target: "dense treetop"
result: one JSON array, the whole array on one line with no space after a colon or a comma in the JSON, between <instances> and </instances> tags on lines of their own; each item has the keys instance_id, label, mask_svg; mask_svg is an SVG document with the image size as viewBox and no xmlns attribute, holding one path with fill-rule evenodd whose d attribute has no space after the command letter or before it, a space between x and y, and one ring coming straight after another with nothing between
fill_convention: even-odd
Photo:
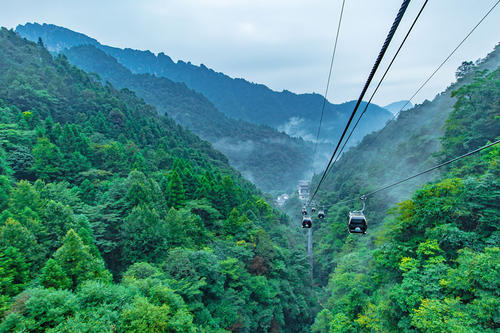
<instances>
[{"instance_id":1,"label":"dense treetop","mask_svg":"<svg viewBox=\"0 0 500 333\"><path fill-rule=\"evenodd\" d=\"M312 329L317 332L479 332L493 332L499 329L500 233L498 221L500 210L500 148L495 146L478 154L459 161L425 179L402 185L406 190L380 193L368 199L366 211L370 231L366 237L346 235L345 221L349 210L357 209L357 202L353 206L333 204L341 198L358 196L386 183L390 178L395 181L433 164L453 158L500 138L500 72L497 47L495 51L479 64L473 64L457 75L459 80L435 99L404 113L380 134L376 133L365 138L361 144L344 156L332 174L336 182L325 185L322 197L324 204L330 207L326 223L316 229L315 273L319 284L325 286L321 297L327 306L319 312ZM414 187L419 187L408 199L392 206L394 201L405 197ZM340 184L338 179L351 171L355 176ZM445 114L444 105L448 104L451 96L455 102ZM360 157L368 163L360 166L355 163ZM492 72L484 68L491 68L492 62L497 64ZM426 181L433 180L429 184L421 186Z\"/></svg>"},{"instance_id":2,"label":"dense treetop","mask_svg":"<svg viewBox=\"0 0 500 333\"><path fill-rule=\"evenodd\" d=\"M307 264L299 234L290 231L287 217L273 209L253 186L230 167L226 158L208 144L162 115L128 89L119 90L71 65L64 56L54 58L42 45L26 41L11 31L1 29L0 37L0 332L202 332L306 331L312 320L307 276Z\"/></svg>"}]
</instances>

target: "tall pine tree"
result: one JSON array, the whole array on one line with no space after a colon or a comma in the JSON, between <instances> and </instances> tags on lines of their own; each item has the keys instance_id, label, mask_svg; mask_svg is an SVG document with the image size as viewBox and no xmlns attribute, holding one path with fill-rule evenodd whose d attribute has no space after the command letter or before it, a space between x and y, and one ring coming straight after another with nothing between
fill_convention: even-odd
<instances>
[{"instance_id":1,"label":"tall pine tree","mask_svg":"<svg viewBox=\"0 0 500 333\"><path fill-rule=\"evenodd\" d=\"M168 205L177 209L185 202L186 196L182 181L177 172L173 171L170 176L170 179L168 185Z\"/></svg>"}]
</instances>

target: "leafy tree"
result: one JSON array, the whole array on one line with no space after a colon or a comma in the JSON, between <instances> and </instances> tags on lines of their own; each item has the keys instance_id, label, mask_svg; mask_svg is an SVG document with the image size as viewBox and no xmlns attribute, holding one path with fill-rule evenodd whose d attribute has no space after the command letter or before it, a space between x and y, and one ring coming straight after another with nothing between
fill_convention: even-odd
<instances>
[{"instance_id":1,"label":"leafy tree","mask_svg":"<svg viewBox=\"0 0 500 333\"><path fill-rule=\"evenodd\" d=\"M9 218L1 228L0 226L0 249L5 249L9 247L13 247L16 248L23 253L28 260L30 266L36 266L31 269L36 269L41 263L41 262L45 256L44 252L37 242L35 236L26 228L16 221L11 218Z\"/></svg>"},{"instance_id":2,"label":"leafy tree","mask_svg":"<svg viewBox=\"0 0 500 333\"><path fill-rule=\"evenodd\" d=\"M4 176L9 175L12 171L8 164L6 160L5 152L3 148L1 146L0 148L0 176Z\"/></svg>"},{"instance_id":3,"label":"leafy tree","mask_svg":"<svg viewBox=\"0 0 500 333\"><path fill-rule=\"evenodd\" d=\"M62 157L58 147L53 144L46 138L40 138L36 144L33 149L33 156L34 160L32 168L41 180L53 180L58 179L61 173L60 167L62 163Z\"/></svg>"},{"instance_id":4,"label":"leafy tree","mask_svg":"<svg viewBox=\"0 0 500 333\"><path fill-rule=\"evenodd\" d=\"M461 65L458 68L455 74L457 79L460 79L464 77L468 74L472 72L475 66L473 62L471 61L463 61Z\"/></svg>"},{"instance_id":5,"label":"leafy tree","mask_svg":"<svg viewBox=\"0 0 500 333\"><path fill-rule=\"evenodd\" d=\"M21 292L25 288L26 284L29 280L29 267L23 254L17 249L13 247L8 247L0 252L0 295L14 296Z\"/></svg>"},{"instance_id":6,"label":"leafy tree","mask_svg":"<svg viewBox=\"0 0 500 333\"><path fill-rule=\"evenodd\" d=\"M62 203L50 200L44 208L44 215L43 217L44 221L45 235L41 237L42 239L41 243L52 252L56 250L61 244L64 237L70 228L78 228L78 225L74 215L70 207L62 204Z\"/></svg>"},{"instance_id":7,"label":"leafy tree","mask_svg":"<svg viewBox=\"0 0 500 333\"><path fill-rule=\"evenodd\" d=\"M77 298L71 292L64 290L55 290L36 288L24 291L17 299L17 307L10 313L6 317L0 326L0 332L9 332L22 330L30 332L38 332L47 331L56 327L74 315L79 309Z\"/></svg>"},{"instance_id":8,"label":"leafy tree","mask_svg":"<svg viewBox=\"0 0 500 333\"><path fill-rule=\"evenodd\" d=\"M164 332L194 332L195 328L192 324L192 317L187 313L178 314L172 315L170 308L166 303L160 306L153 305L144 298L136 298L129 308L123 310L124 328L127 332L153 332L157 333Z\"/></svg>"},{"instance_id":9,"label":"leafy tree","mask_svg":"<svg viewBox=\"0 0 500 333\"><path fill-rule=\"evenodd\" d=\"M135 206L131 213L127 216L121 229L123 261L128 264L143 261L159 261L165 256L168 248L168 240L169 236L166 223L159 215L156 209L151 209L148 205Z\"/></svg>"},{"instance_id":10,"label":"leafy tree","mask_svg":"<svg viewBox=\"0 0 500 333\"><path fill-rule=\"evenodd\" d=\"M97 192L97 190L93 183L88 179L86 179L79 185L82 200L86 203L91 205L95 203L95 199Z\"/></svg>"}]
</instances>

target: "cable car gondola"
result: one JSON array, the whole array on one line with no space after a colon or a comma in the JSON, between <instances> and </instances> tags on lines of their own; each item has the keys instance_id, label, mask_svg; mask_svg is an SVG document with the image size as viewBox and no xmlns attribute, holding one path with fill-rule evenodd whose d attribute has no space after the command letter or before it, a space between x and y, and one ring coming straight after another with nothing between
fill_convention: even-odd
<instances>
[{"instance_id":1,"label":"cable car gondola","mask_svg":"<svg viewBox=\"0 0 500 333\"><path fill-rule=\"evenodd\" d=\"M302 222L302 228L311 228L312 226L312 219L309 217L304 216Z\"/></svg>"},{"instance_id":2,"label":"cable car gondola","mask_svg":"<svg viewBox=\"0 0 500 333\"><path fill-rule=\"evenodd\" d=\"M359 211L349 212L348 229L349 233L365 234L367 230L367 222L363 212Z\"/></svg>"},{"instance_id":3,"label":"cable car gondola","mask_svg":"<svg viewBox=\"0 0 500 333\"><path fill-rule=\"evenodd\" d=\"M367 197L363 196L359 199L361 199L363 203L363 208L359 211L353 211L349 212L348 225L348 229L349 233L364 234L366 233L367 229L367 223L365 215L364 217L365 202L366 198Z\"/></svg>"},{"instance_id":4,"label":"cable car gondola","mask_svg":"<svg viewBox=\"0 0 500 333\"><path fill-rule=\"evenodd\" d=\"M305 206L302 208L302 215L305 215L303 216L307 215L307 210Z\"/></svg>"},{"instance_id":5,"label":"cable car gondola","mask_svg":"<svg viewBox=\"0 0 500 333\"><path fill-rule=\"evenodd\" d=\"M318 219L322 219L321 220L325 218L325 214L324 210L320 210L318 213Z\"/></svg>"},{"instance_id":6,"label":"cable car gondola","mask_svg":"<svg viewBox=\"0 0 500 333\"><path fill-rule=\"evenodd\" d=\"M312 213L315 213L316 212L316 208L317 207L313 206L311 208Z\"/></svg>"}]
</instances>

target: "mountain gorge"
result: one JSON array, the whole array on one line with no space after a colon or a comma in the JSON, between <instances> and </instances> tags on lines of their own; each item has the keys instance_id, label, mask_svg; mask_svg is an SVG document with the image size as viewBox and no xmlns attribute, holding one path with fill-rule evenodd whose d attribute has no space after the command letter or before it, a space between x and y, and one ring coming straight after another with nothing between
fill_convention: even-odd
<instances>
[{"instance_id":1,"label":"mountain gorge","mask_svg":"<svg viewBox=\"0 0 500 333\"><path fill-rule=\"evenodd\" d=\"M154 76L149 74L134 74L128 69L116 61L113 57L90 45L85 45L61 50L68 58L71 63L86 71L96 73L105 81L108 81L118 88L127 88L133 91L147 102L155 106L160 113L166 113L180 124L188 128L196 134L209 141L219 150L229 157L231 164L241 171L246 178L251 180L262 189L266 191L284 191L303 177L306 172L311 172L308 162L312 153L312 144L298 138L293 138L268 126L230 119L216 109L213 104L202 95L188 88L182 83L176 83L166 78Z\"/></svg>"},{"instance_id":2,"label":"mountain gorge","mask_svg":"<svg viewBox=\"0 0 500 333\"><path fill-rule=\"evenodd\" d=\"M203 65L197 66L179 60L176 64L170 57L162 53L155 55L148 51L116 48L100 44L97 40L65 28L47 24L28 23L17 27L16 32L29 40L36 41L41 38L49 50L56 53L61 52L67 54L70 61L88 71L96 72L103 78L121 87L126 86L118 75L123 74L125 68L136 74L150 74L155 77L164 77L176 82L180 82L207 98L198 109L166 108L158 102L158 98L145 87L135 84L132 89L161 111L165 110L183 125L191 129L197 134L208 140L228 156L235 166L264 190L280 190L285 189L316 169L322 167L328 155L331 144L336 140L342 126L354 105L353 101L337 105L326 102L318 154L315 161L311 161L311 145L296 139L291 139L280 133L274 133L268 126L275 128L291 137L298 137L310 141L315 141L323 98L317 94L304 94L298 95L288 91L275 92L263 85L254 84L242 79L234 79L210 69ZM364 135L382 127L391 116L389 111L372 104L367 111L365 121L360 124L352 142L359 141ZM116 64L94 50L77 47L88 44L116 59ZM224 114L226 118L215 112L215 108ZM134 76L143 80L148 76ZM194 96L192 91L182 93ZM208 127L205 116L211 120ZM107 62L106 66L98 63L102 61ZM271 166L275 166L274 170L266 170ZM250 123L264 125L255 127ZM202 96L197 96L197 100L202 100ZM128 85L133 80L127 79Z\"/></svg>"},{"instance_id":3,"label":"mountain gorge","mask_svg":"<svg viewBox=\"0 0 500 333\"><path fill-rule=\"evenodd\" d=\"M189 89L184 84L172 82L168 79L147 74L133 74L114 59L100 50L90 45L84 45L66 49L62 52L72 64L88 72L98 73L104 81L108 81L118 88L127 88L133 91L147 102L155 106L160 113L166 114L204 139L212 143L214 147L229 157L231 164L242 172L244 176L265 191L285 190L292 184L303 177L309 166L307 162L312 152L312 144L298 138L292 138L267 126L229 119L215 108L204 96Z\"/></svg>"},{"instance_id":4,"label":"mountain gorge","mask_svg":"<svg viewBox=\"0 0 500 333\"><path fill-rule=\"evenodd\" d=\"M327 105L317 161L310 160L323 99L320 95L280 92L200 66L151 52L109 47L85 35L54 25L25 24L13 30L0 29L0 333L7 332L298 332L498 332L500 324L500 143L388 189L383 187L500 139L500 43L482 60L461 63L454 82L431 100L407 107L395 117L407 101L394 102L383 108L373 105L361 121L349 147L333 167L316 195L316 205L326 211L326 219L312 218L312 229L300 229L302 203L295 192L278 211L261 190L276 192L290 189L332 153L330 149L355 102ZM346 224L349 212L363 208L368 224L368 234L348 234ZM310 192L317 187L321 173L311 178ZM358 199L367 192L366 207ZM305 248L312 243L311 257Z\"/></svg>"}]
</instances>

